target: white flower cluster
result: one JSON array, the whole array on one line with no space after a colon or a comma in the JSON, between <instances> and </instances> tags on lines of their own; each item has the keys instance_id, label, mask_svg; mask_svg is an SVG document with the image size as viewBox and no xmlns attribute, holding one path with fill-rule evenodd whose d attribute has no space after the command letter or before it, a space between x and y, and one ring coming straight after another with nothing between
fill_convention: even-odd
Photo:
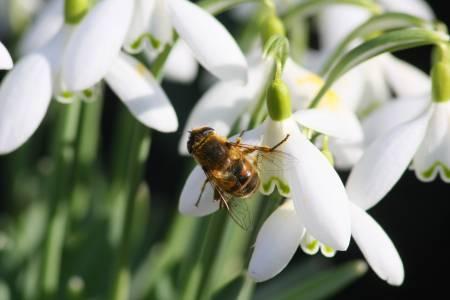
<instances>
[{"instance_id":1,"label":"white flower cluster","mask_svg":"<svg viewBox=\"0 0 450 300\"><path fill-rule=\"evenodd\" d=\"M289 139L279 149L296 161L278 162L280 166L288 166L274 178L272 170L265 173L264 164L260 172L262 194L270 194L277 186L278 192L287 199L264 223L258 234L249 266L249 274L255 281L263 281L273 277L283 270L294 255L299 246L308 254L316 254L319 250L326 256L334 256L335 250L346 251L352 236L369 264L378 276L392 285L401 285L404 279L404 271L402 261L393 243L381 227L367 212L388 193L411 163L419 179L426 181L432 180L439 174L443 181L450 182L450 101L433 102L431 94L432 85L430 77L417 68L389 54L384 54L366 61L343 76L322 99L319 106L313 109L306 109L324 82L319 76L299 66L291 59L287 60L282 77L290 91L293 111L292 116L282 121L266 120L260 127L245 133L242 139L245 144L273 146L289 134ZM240 86L232 82L219 82L212 86L197 103L189 117L179 145L180 153L187 154L186 145L189 129L207 124L223 135L228 135L237 123L246 128L252 110L270 74L270 63L260 60L261 43L256 43L253 52L247 56L249 67L249 85ZM308 53L315 63L309 66L316 70L321 62L340 42L347 34L371 16L364 9L347 6L333 6L322 10L319 17L318 28L322 51ZM207 215L219 209L219 203L213 200L213 188L208 185L196 206L206 176L198 165L188 177L180 198L179 208L182 213L197 216ZM434 20L434 14L425 2L419 1L378 1L388 11L409 13L427 20ZM330 147L337 169L353 169L345 186L324 154L319 150L320 140L316 147L303 133L312 130L330 137Z\"/></svg>"},{"instance_id":2,"label":"white flower cluster","mask_svg":"<svg viewBox=\"0 0 450 300\"><path fill-rule=\"evenodd\" d=\"M209 13L187 0L160 0L154 1L104 0L98 2L78 24L70 24L64 21L64 0L52 0L42 10L20 43L21 56L14 69L7 74L0 87L0 153L8 153L20 147L36 130L46 114L52 95L61 101L70 102L77 98L85 99L94 94L96 86L104 79L137 119L148 127L164 132L177 131L178 125L176 114L170 102L158 83L145 66L125 52L132 49L134 53L145 48L135 49L132 45L149 37L159 45L144 51L150 56L168 44L174 43L174 29L183 41L173 53L172 66L177 65L179 61L183 61L183 65L195 70L188 70L182 77L188 80L194 75L197 67L195 63L189 63L189 58L193 57L214 75L223 80L235 79L245 83L247 79L247 66L244 56L228 31ZM0 44L0 55L2 68L10 67L11 61Z\"/></svg>"},{"instance_id":3,"label":"white flower cluster","mask_svg":"<svg viewBox=\"0 0 450 300\"><path fill-rule=\"evenodd\" d=\"M260 167L261 192L268 195L276 189L286 200L265 221L258 234L249 266L249 275L257 281L264 281L277 275L289 262L300 246L308 255L320 251L326 256L333 256L336 251L346 251L352 236L370 265L379 277L394 285L402 284L404 277L402 261L392 241L380 226L366 211L383 199L410 165L421 180L430 181L439 175L442 180L450 183L450 101L432 101L432 84L429 76L413 66L389 54L384 54L359 65L344 76L327 92L317 108L307 108L324 83L321 78L288 58L281 75L291 94L292 115L282 120L267 119L258 127L245 133L242 139L245 144L273 146L289 134L288 140L278 149L296 160L278 163L283 166L290 165L274 176ZM176 113L165 93L152 73L131 54L143 53L149 60L154 60L169 45L176 43L164 68L166 76L175 80L189 83L196 77L199 64L220 80L212 85L194 107L185 126L179 146L180 153L187 155L188 130L206 124L225 136L229 135L236 124L243 128L248 126L251 111L255 108L272 74L272 62L262 59L261 41L256 42L251 52L245 57L234 39L221 23L205 10L187 0L102 0L97 2L78 23L68 22L64 16L64 0L50 0L40 11L18 45L20 54L13 69L13 62L6 48L0 42L0 69L9 70L0 86L0 154L12 152L28 140L44 119L52 97L67 103L81 99L89 100L103 80L110 87L139 121L149 127L162 132L174 132L179 128ZM315 71L323 60L349 32L370 17L365 10L344 6L333 6L322 10L318 19L318 30L322 49L320 53L309 53L316 63L308 66ZM207 215L219 209L212 186L208 184L197 204L206 176L198 165L188 177L180 198L179 208L182 213L197 216ZM389 11L401 11L431 20L435 17L429 7L421 0L397 1L379 0L379 4ZM352 169L345 186L330 161L320 149L327 141L320 137L312 141L308 134L312 131L330 138L330 149L337 169Z\"/></svg>"}]
</instances>

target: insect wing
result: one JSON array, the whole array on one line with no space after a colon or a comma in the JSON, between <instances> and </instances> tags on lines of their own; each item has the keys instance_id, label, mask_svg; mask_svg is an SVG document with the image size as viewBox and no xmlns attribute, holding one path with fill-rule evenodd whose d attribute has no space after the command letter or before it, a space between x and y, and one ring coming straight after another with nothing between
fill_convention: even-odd
<instances>
[{"instance_id":1,"label":"insect wing","mask_svg":"<svg viewBox=\"0 0 450 300\"><path fill-rule=\"evenodd\" d=\"M268 152L264 151L258 151L255 160L255 164L259 171L274 173L280 173L284 170L292 169L297 160L295 157L285 152L277 150L272 150Z\"/></svg>"},{"instance_id":2,"label":"insect wing","mask_svg":"<svg viewBox=\"0 0 450 300\"><path fill-rule=\"evenodd\" d=\"M252 227L252 220L250 210L245 199L237 198L232 198L228 203L227 209L230 216L236 224L246 231L250 230Z\"/></svg>"},{"instance_id":3,"label":"insect wing","mask_svg":"<svg viewBox=\"0 0 450 300\"><path fill-rule=\"evenodd\" d=\"M225 192L221 189L219 185L214 184L214 180L210 180L215 189L216 195L222 206L226 208L228 213L234 222L244 230L249 230L252 226L252 221L250 211L248 206L245 200L240 198L233 198L232 195Z\"/></svg>"}]
</instances>

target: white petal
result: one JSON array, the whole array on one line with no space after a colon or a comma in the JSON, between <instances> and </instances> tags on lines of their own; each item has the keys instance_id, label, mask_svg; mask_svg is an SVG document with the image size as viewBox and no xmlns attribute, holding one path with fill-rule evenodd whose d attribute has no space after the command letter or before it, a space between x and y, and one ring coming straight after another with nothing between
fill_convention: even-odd
<instances>
[{"instance_id":1,"label":"white petal","mask_svg":"<svg viewBox=\"0 0 450 300\"><path fill-rule=\"evenodd\" d=\"M417 117L394 128L388 133L377 138L366 150L360 161L356 164L351 173L347 182L347 191L350 199L364 209L369 209L384 197L396 183L407 168L424 137L430 115L430 109L427 109Z\"/></svg>"},{"instance_id":2,"label":"white petal","mask_svg":"<svg viewBox=\"0 0 450 300\"><path fill-rule=\"evenodd\" d=\"M373 58L365 62L356 68L360 68L364 75L363 75L365 80L364 87L364 92L361 100L358 107L358 112L364 116L369 112L373 111L373 108L385 102L391 98L391 94L387 79L385 75L383 66L383 62L386 58L385 54L378 56Z\"/></svg>"},{"instance_id":3,"label":"white petal","mask_svg":"<svg viewBox=\"0 0 450 300\"><path fill-rule=\"evenodd\" d=\"M332 111L324 109L310 109L306 110L299 110L292 116L298 123L308 128L310 128L316 131L332 137L353 141L362 141L363 137L363 132L359 121L355 114L348 110L344 110Z\"/></svg>"},{"instance_id":4,"label":"white petal","mask_svg":"<svg viewBox=\"0 0 450 300\"><path fill-rule=\"evenodd\" d=\"M178 126L177 116L169 100L157 81L153 77L149 71L142 64L132 57L122 53L116 59L105 79L112 89L124 103L135 117L146 126L150 127L162 132L173 132L177 130Z\"/></svg>"},{"instance_id":5,"label":"white petal","mask_svg":"<svg viewBox=\"0 0 450 300\"><path fill-rule=\"evenodd\" d=\"M352 230L352 235L367 261L376 274L382 279L388 282L389 284L398 286L402 284L404 277L403 263L395 247L389 237L375 220L363 210L356 205L352 203L351 208Z\"/></svg>"},{"instance_id":6,"label":"white petal","mask_svg":"<svg viewBox=\"0 0 450 300\"><path fill-rule=\"evenodd\" d=\"M363 120L362 124L365 137L365 144L368 145L378 137L387 133L400 124L412 119L420 114L420 112L424 111L429 104L429 95L426 97L407 97L395 99L387 102L370 114Z\"/></svg>"},{"instance_id":7,"label":"white petal","mask_svg":"<svg viewBox=\"0 0 450 300\"><path fill-rule=\"evenodd\" d=\"M171 80L184 83L190 83L196 78L198 71L198 64L189 48L183 40L179 40L175 45L172 50L164 66L164 70L165 78Z\"/></svg>"},{"instance_id":8,"label":"white petal","mask_svg":"<svg viewBox=\"0 0 450 300\"><path fill-rule=\"evenodd\" d=\"M224 26L220 23L211 15L196 5L186 0L168 0L172 23L181 38L189 45L192 50L194 55L203 66L214 75L223 80L239 80L242 82L247 82L247 63L244 56L236 42Z\"/></svg>"},{"instance_id":9,"label":"white petal","mask_svg":"<svg viewBox=\"0 0 450 300\"><path fill-rule=\"evenodd\" d=\"M434 14L431 8L427 2L422 0L394 0L396 1L388 0L378 0L379 3L389 11L397 12L401 12L417 16L425 19L431 21L433 21L435 18Z\"/></svg>"},{"instance_id":10,"label":"white petal","mask_svg":"<svg viewBox=\"0 0 450 300\"><path fill-rule=\"evenodd\" d=\"M332 88L340 98L346 108L350 110L355 112L360 103L363 99L365 84L364 73L362 68L357 67L352 69L348 72L343 75L332 87Z\"/></svg>"},{"instance_id":11,"label":"white petal","mask_svg":"<svg viewBox=\"0 0 450 300\"><path fill-rule=\"evenodd\" d=\"M333 155L335 166L338 170L347 170L354 166L363 154L364 150L364 145L363 141L350 141L344 140L330 139L330 145L329 143L330 150Z\"/></svg>"},{"instance_id":12,"label":"white petal","mask_svg":"<svg viewBox=\"0 0 450 300\"><path fill-rule=\"evenodd\" d=\"M323 9L319 16L318 24L320 43L323 48L328 49L335 48L342 40L345 37L355 28L364 22L370 17L370 13L366 10L359 7L346 5L335 5Z\"/></svg>"},{"instance_id":13,"label":"white petal","mask_svg":"<svg viewBox=\"0 0 450 300\"><path fill-rule=\"evenodd\" d=\"M274 211L264 223L257 236L252 256L250 261L248 270L250 276L257 282L265 281L275 276L285 268L295 253L304 234L305 230L293 206L292 200L289 200Z\"/></svg>"},{"instance_id":14,"label":"white petal","mask_svg":"<svg viewBox=\"0 0 450 300\"><path fill-rule=\"evenodd\" d=\"M23 56L42 47L56 35L64 23L64 0L52 0L40 10L40 12L37 18L24 34L19 44L19 53Z\"/></svg>"},{"instance_id":15,"label":"white petal","mask_svg":"<svg viewBox=\"0 0 450 300\"><path fill-rule=\"evenodd\" d=\"M14 69L7 74L0 87L0 154L8 153L20 147L36 130L44 117L51 99L51 73L48 61L41 54L32 54L21 59L17 64Z\"/></svg>"},{"instance_id":16,"label":"white petal","mask_svg":"<svg viewBox=\"0 0 450 300\"><path fill-rule=\"evenodd\" d=\"M430 77L418 68L404 61L399 59L389 53L382 62L384 70L388 80L394 91L399 97L414 96L420 96L429 93L431 90L431 81Z\"/></svg>"},{"instance_id":17,"label":"white petal","mask_svg":"<svg viewBox=\"0 0 450 300\"><path fill-rule=\"evenodd\" d=\"M4 45L0 42L0 70L8 70L12 68L13 66L13 62L11 57L8 51Z\"/></svg>"},{"instance_id":18,"label":"white petal","mask_svg":"<svg viewBox=\"0 0 450 300\"><path fill-rule=\"evenodd\" d=\"M134 1L124 0L104 0L95 6L77 27L68 43L63 62L62 77L69 90L74 91L80 91L91 87L98 82L106 75L115 59L118 55L125 38L130 22L132 14Z\"/></svg>"},{"instance_id":19,"label":"white petal","mask_svg":"<svg viewBox=\"0 0 450 300\"><path fill-rule=\"evenodd\" d=\"M283 71L283 79L287 86L291 95L292 101L292 109L295 111L302 108L306 108L309 103L313 98L319 90L323 84L323 80L318 76L306 69L296 64L293 60L288 58L286 62L285 67Z\"/></svg>"},{"instance_id":20,"label":"white petal","mask_svg":"<svg viewBox=\"0 0 450 300\"><path fill-rule=\"evenodd\" d=\"M413 163L414 169L418 178L427 182L432 181L439 172L442 179L446 182L450 182L450 102L449 101L442 103L434 103L433 113L430 120L425 137L416 154Z\"/></svg>"},{"instance_id":21,"label":"white petal","mask_svg":"<svg viewBox=\"0 0 450 300\"><path fill-rule=\"evenodd\" d=\"M248 107L251 103L255 101L262 90L268 77L268 70L269 64L262 62L250 69L250 79L247 85L243 86L236 82L218 82L201 97L192 111L188 119L179 144L179 150L181 154L187 154L186 144L188 137L187 131L200 126L207 125L213 128L220 134L226 136L230 133L231 128L235 122Z\"/></svg>"},{"instance_id":22,"label":"white petal","mask_svg":"<svg viewBox=\"0 0 450 300\"><path fill-rule=\"evenodd\" d=\"M298 65L292 60L288 59L285 66L283 74L283 79L288 87L292 100L292 109L295 111L304 108L306 108L323 85L324 82L322 78L306 69ZM323 108L334 111L345 108L341 96L333 90L329 90L322 98L317 108Z\"/></svg>"},{"instance_id":23,"label":"white petal","mask_svg":"<svg viewBox=\"0 0 450 300\"><path fill-rule=\"evenodd\" d=\"M154 0L155 4L151 18L150 30L152 34L161 44L161 46L172 42L173 38L173 29L170 18L169 13L169 9L167 4L168 0Z\"/></svg>"},{"instance_id":24,"label":"white petal","mask_svg":"<svg viewBox=\"0 0 450 300\"><path fill-rule=\"evenodd\" d=\"M309 233L321 242L337 250L343 250L347 249L350 239L350 220L348 208L348 198L344 187L338 175L324 155L304 136L303 136L292 118L282 122L276 122L268 123L267 128L269 129L279 123L290 136L280 149L296 159L290 163L293 165L285 170L285 175L290 187L292 196L296 210L306 229Z\"/></svg>"},{"instance_id":25,"label":"white petal","mask_svg":"<svg viewBox=\"0 0 450 300\"><path fill-rule=\"evenodd\" d=\"M137 53L141 51L144 46L147 42L145 38L138 46L134 45L139 38L149 30L151 18L155 4L155 1L141 0L135 0L134 11L130 27L126 36L124 46L128 52L133 53Z\"/></svg>"},{"instance_id":26,"label":"white petal","mask_svg":"<svg viewBox=\"0 0 450 300\"><path fill-rule=\"evenodd\" d=\"M197 207L196 204L200 195L201 189L206 179L206 176L200 166L196 166L191 173L187 179L182 191L179 202L179 211L184 214L194 216L203 216L214 212L219 209L219 202L214 199L214 192L212 187L208 182L206 185L200 200Z\"/></svg>"}]
</instances>

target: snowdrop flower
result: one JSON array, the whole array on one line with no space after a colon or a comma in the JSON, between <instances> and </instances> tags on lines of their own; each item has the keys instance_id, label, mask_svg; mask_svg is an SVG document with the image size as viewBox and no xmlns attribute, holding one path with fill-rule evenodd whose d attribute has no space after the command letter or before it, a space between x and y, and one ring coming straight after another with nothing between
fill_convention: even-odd
<instances>
[{"instance_id":1,"label":"snowdrop flower","mask_svg":"<svg viewBox=\"0 0 450 300\"><path fill-rule=\"evenodd\" d=\"M271 194L276 186L281 195L294 198L295 207L306 228L311 235L322 243L338 250L346 250L350 237L350 223L346 192L341 180L327 159L307 138L300 130L299 124L325 134L330 135L339 134L333 118L329 119L330 113L319 110L298 111L294 117L292 113L287 87L277 76L268 89L267 96L267 102L270 118L260 126L243 136L243 142L273 146L290 136L278 149L294 160L288 160L282 157L274 165L283 166L275 171L273 166L269 166L263 161L259 174L261 182L260 189L262 193ZM218 204L213 199L211 186L207 186L198 207L195 204L199 196L201 186L206 178L200 167L196 167L188 178L181 194L179 208L182 213L199 216L211 213L218 209Z\"/></svg>"},{"instance_id":2,"label":"snowdrop flower","mask_svg":"<svg viewBox=\"0 0 450 300\"><path fill-rule=\"evenodd\" d=\"M129 52L136 53L147 47L147 51L154 52L154 48L161 50L165 45L173 42L173 28L190 49L180 48L177 52L189 60L192 60L192 56L211 73L222 80L239 80L243 82L247 82L247 65L244 57L236 42L223 25L218 22L213 16L192 2L185 0L158 0L154 1L136 0L135 11L132 23L125 42L125 47ZM192 63L180 66L192 69ZM191 70L190 75L196 75ZM186 72L183 68L181 72Z\"/></svg>"},{"instance_id":3,"label":"snowdrop flower","mask_svg":"<svg viewBox=\"0 0 450 300\"><path fill-rule=\"evenodd\" d=\"M275 210L264 223L257 236L253 252L248 269L249 275L258 282L267 280L275 276L285 268L299 247L307 254L316 254L319 248L319 244L311 238L295 208L292 199L287 199L284 204ZM377 222L363 209L353 203L349 203L350 211L352 236L358 246L371 267L378 276L392 285L401 285L404 278L404 271L401 259L395 247L389 237ZM327 252L326 246L320 245L322 253L327 257L334 252Z\"/></svg>"},{"instance_id":4,"label":"snowdrop flower","mask_svg":"<svg viewBox=\"0 0 450 300\"><path fill-rule=\"evenodd\" d=\"M0 70L8 70L12 68L13 66L13 62L11 57L8 51L4 45L0 42Z\"/></svg>"},{"instance_id":5,"label":"snowdrop flower","mask_svg":"<svg viewBox=\"0 0 450 300\"><path fill-rule=\"evenodd\" d=\"M92 95L92 87L103 77L136 118L147 126L163 132L171 132L177 129L178 123L174 109L156 80L144 66L134 59L120 52L132 14L133 5L132 1L116 0L104 0L92 8L80 24L62 26L47 44L25 56L5 78L0 87L0 153L8 153L18 148L34 133L44 117L53 94L66 101L74 97L86 98Z\"/></svg>"},{"instance_id":6,"label":"snowdrop flower","mask_svg":"<svg viewBox=\"0 0 450 300\"><path fill-rule=\"evenodd\" d=\"M447 84L450 74L450 69L448 63L448 49L444 49L445 53L434 65L432 70L433 84L433 94L420 97L400 99L389 103L372 114L366 123L367 131L372 141L364 154L352 171L348 180L348 186L352 187L349 196L353 199L359 199L359 205L368 209L377 203L382 197L388 193L411 163L417 177L424 181L431 181L439 175L443 181L450 183L450 90Z\"/></svg>"}]
</instances>

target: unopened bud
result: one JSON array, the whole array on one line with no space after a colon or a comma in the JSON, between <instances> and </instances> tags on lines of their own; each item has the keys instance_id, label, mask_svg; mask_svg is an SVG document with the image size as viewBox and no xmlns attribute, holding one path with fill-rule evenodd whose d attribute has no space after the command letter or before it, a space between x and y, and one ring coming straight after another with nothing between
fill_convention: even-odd
<instances>
[{"instance_id":1,"label":"unopened bud","mask_svg":"<svg viewBox=\"0 0 450 300\"><path fill-rule=\"evenodd\" d=\"M289 92L287 87L285 83L280 79L276 78L270 85L267 92L267 104L268 112L272 120L279 121L285 120L290 117L292 113L291 108L291 101Z\"/></svg>"},{"instance_id":2,"label":"unopened bud","mask_svg":"<svg viewBox=\"0 0 450 300\"><path fill-rule=\"evenodd\" d=\"M65 16L65 23L70 24L77 24L80 22L87 12L89 8L89 0L65 0L64 10Z\"/></svg>"}]
</instances>

